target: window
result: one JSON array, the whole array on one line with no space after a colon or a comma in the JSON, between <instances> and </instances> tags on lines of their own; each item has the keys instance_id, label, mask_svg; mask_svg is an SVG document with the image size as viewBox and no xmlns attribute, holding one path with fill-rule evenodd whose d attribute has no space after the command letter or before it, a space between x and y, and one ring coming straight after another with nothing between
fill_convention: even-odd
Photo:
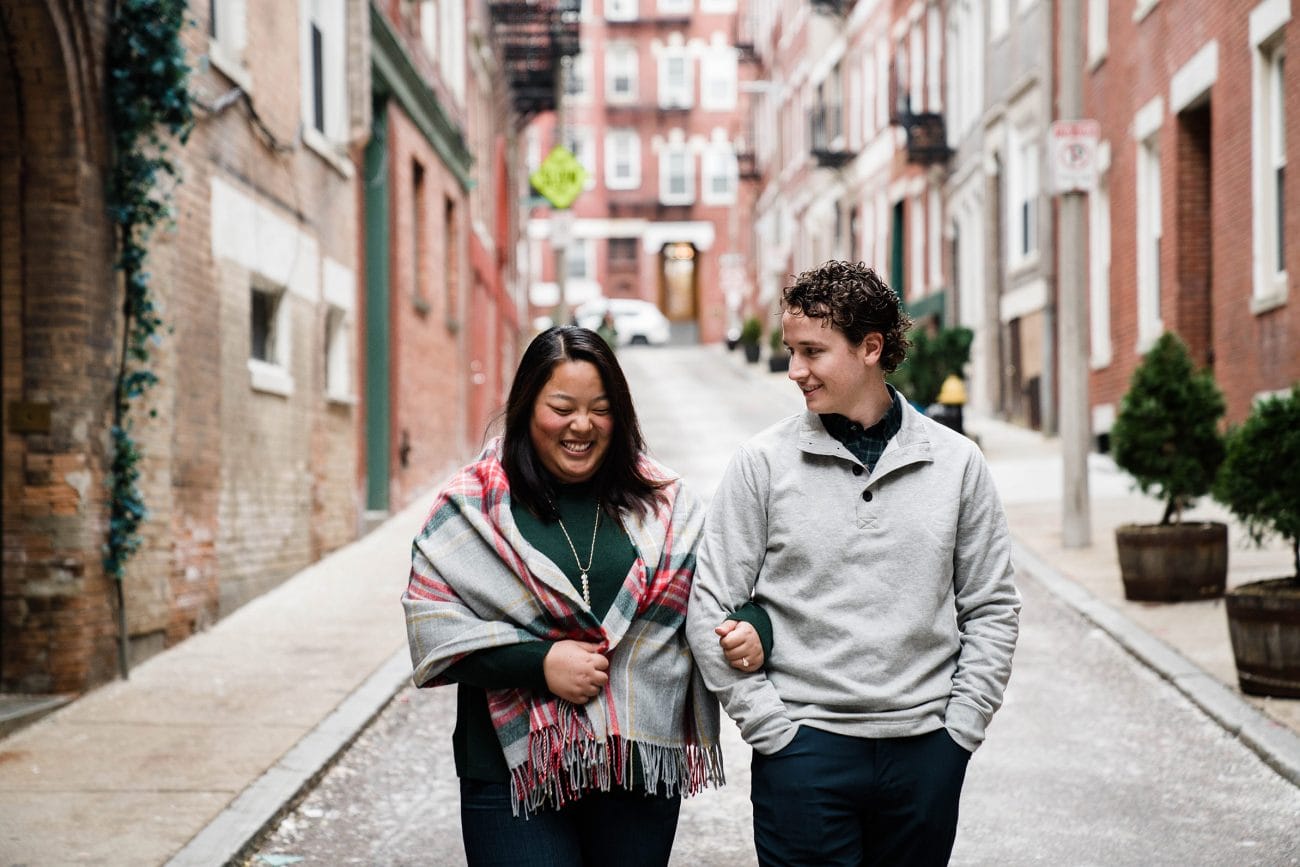
<instances>
[{"instance_id":1,"label":"window","mask_svg":"<svg viewBox=\"0 0 1300 867\"><path fill-rule=\"evenodd\" d=\"M437 0L419 0L419 28L422 46L428 58L436 61L439 55L438 28L438 11Z\"/></svg>"},{"instance_id":2,"label":"window","mask_svg":"<svg viewBox=\"0 0 1300 867\"><path fill-rule=\"evenodd\" d=\"M246 43L246 0L209 0L209 57L214 66L242 87L248 88L248 75L243 55Z\"/></svg>"},{"instance_id":3,"label":"window","mask_svg":"<svg viewBox=\"0 0 1300 867\"><path fill-rule=\"evenodd\" d=\"M414 307L421 313L428 313L430 308L428 288L429 274L428 264L429 254L427 235L428 224L426 198L425 170L418 161L412 161L411 201L409 222L411 233L409 240L409 286Z\"/></svg>"},{"instance_id":4,"label":"window","mask_svg":"<svg viewBox=\"0 0 1300 867\"><path fill-rule=\"evenodd\" d=\"M597 177L597 163L593 130L589 127L583 126L575 126L569 128L565 136L566 146L574 155L587 173L584 188L591 189L595 184Z\"/></svg>"},{"instance_id":5,"label":"window","mask_svg":"<svg viewBox=\"0 0 1300 867\"><path fill-rule=\"evenodd\" d=\"M445 278L445 320L448 328L453 331L459 329L459 281L460 269L458 215L455 201L450 198L444 198L444 256L446 265Z\"/></svg>"},{"instance_id":6,"label":"window","mask_svg":"<svg viewBox=\"0 0 1300 867\"><path fill-rule=\"evenodd\" d=\"M576 238L571 240L565 251L565 271L567 280L584 280L590 278L594 273L589 260L592 250L592 242L588 239L580 239Z\"/></svg>"},{"instance_id":7,"label":"window","mask_svg":"<svg viewBox=\"0 0 1300 867\"><path fill-rule=\"evenodd\" d=\"M942 261L942 211L940 190L936 187L931 187L929 194L928 208L929 234L927 244L929 259L929 285L932 291L937 291L943 284Z\"/></svg>"},{"instance_id":8,"label":"window","mask_svg":"<svg viewBox=\"0 0 1300 867\"><path fill-rule=\"evenodd\" d=\"M689 59L684 49L679 47L666 49L660 58L659 73L659 106L665 108L690 108L692 104L692 96L693 84Z\"/></svg>"},{"instance_id":9,"label":"window","mask_svg":"<svg viewBox=\"0 0 1300 867\"><path fill-rule=\"evenodd\" d=\"M625 271L635 271L637 266L639 244L637 238L609 238L608 243L608 262L610 270Z\"/></svg>"},{"instance_id":10,"label":"window","mask_svg":"<svg viewBox=\"0 0 1300 867\"><path fill-rule=\"evenodd\" d=\"M287 396L293 392L293 382L289 370L289 345L288 306L284 287L257 280L250 285L250 306L249 333L250 343L248 364L252 387L256 390Z\"/></svg>"},{"instance_id":11,"label":"window","mask_svg":"<svg viewBox=\"0 0 1300 867\"><path fill-rule=\"evenodd\" d=\"M346 311L342 308L331 305L326 314L324 341L325 351L325 394L327 398L338 400L350 400L352 392L350 380L350 330L347 325Z\"/></svg>"},{"instance_id":12,"label":"window","mask_svg":"<svg viewBox=\"0 0 1300 867\"><path fill-rule=\"evenodd\" d=\"M707 204L730 204L735 202L738 174L738 166L736 158L729 144L724 143L715 145L704 152L703 159L704 182L702 200Z\"/></svg>"},{"instance_id":13,"label":"window","mask_svg":"<svg viewBox=\"0 0 1300 867\"><path fill-rule=\"evenodd\" d=\"M641 185L640 166L640 140L635 130L619 129L610 129L606 135L605 146L606 174L605 179L606 187L612 190L638 189Z\"/></svg>"},{"instance_id":14,"label":"window","mask_svg":"<svg viewBox=\"0 0 1300 867\"><path fill-rule=\"evenodd\" d=\"M635 102L638 92L638 54L635 44L625 43L610 43L607 48L605 60L606 97L609 103L625 104Z\"/></svg>"},{"instance_id":15,"label":"window","mask_svg":"<svg viewBox=\"0 0 1300 867\"><path fill-rule=\"evenodd\" d=\"M943 58L942 31L940 24L940 13L937 6L929 6L926 15L926 58L927 112L941 112L943 108L940 69Z\"/></svg>"},{"instance_id":16,"label":"window","mask_svg":"<svg viewBox=\"0 0 1300 867\"><path fill-rule=\"evenodd\" d=\"M629 21L637 19L637 0L605 0L604 5L605 16L608 21Z\"/></svg>"},{"instance_id":17,"label":"window","mask_svg":"<svg viewBox=\"0 0 1300 867\"><path fill-rule=\"evenodd\" d=\"M1252 164L1254 270L1252 307L1257 313L1270 309L1283 301L1287 295L1286 213L1286 61L1283 25L1289 20L1289 4L1265 0L1250 15L1250 37L1253 45Z\"/></svg>"},{"instance_id":18,"label":"window","mask_svg":"<svg viewBox=\"0 0 1300 867\"><path fill-rule=\"evenodd\" d=\"M270 364L279 364L277 340L279 334L278 317L280 301L283 293L253 286L251 290L250 299L250 358Z\"/></svg>"},{"instance_id":19,"label":"window","mask_svg":"<svg viewBox=\"0 0 1300 867\"><path fill-rule=\"evenodd\" d=\"M728 48L716 48L703 56L701 60L701 92L700 96L701 108L719 111L730 111L736 108L737 80L737 61L734 49Z\"/></svg>"},{"instance_id":20,"label":"window","mask_svg":"<svg viewBox=\"0 0 1300 867\"><path fill-rule=\"evenodd\" d=\"M1161 244L1162 230L1159 138L1154 134L1139 143L1137 151L1137 189L1138 349L1143 352L1163 331L1161 316Z\"/></svg>"},{"instance_id":21,"label":"window","mask_svg":"<svg viewBox=\"0 0 1300 867\"><path fill-rule=\"evenodd\" d=\"M1009 8L1010 0L990 0L989 7L990 37L996 39L1004 35L1009 27L1010 12Z\"/></svg>"},{"instance_id":22,"label":"window","mask_svg":"<svg viewBox=\"0 0 1300 867\"><path fill-rule=\"evenodd\" d=\"M657 10L660 14L673 15L688 15L692 10L692 0L657 0Z\"/></svg>"},{"instance_id":23,"label":"window","mask_svg":"<svg viewBox=\"0 0 1300 867\"><path fill-rule=\"evenodd\" d=\"M1109 0L1089 0L1088 4L1087 37L1087 54L1090 64L1096 64L1106 56L1108 48L1108 14Z\"/></svg>"},{"instance_id":24,"label":"window","mask_svg":"<svg viewBox=\"0 0 1300 867\"><path fill-rule=\"evenodd\" d=\"M302 93L302 109L305 129L335 143L344 141L347 137L346 60L345 0L302 0L304 13L301 51L303 88Z\"/></svg>"},{"instance_id":25,"label":"window","mask_svg":"<svg viewBox=\"0 0 1300 867\"><path fill-rule=\"evenodd\" d=\"M439 29L440 37L440 47L439 58L442 77L454 96L463 100L465 93L465 3L454 0L441 0L439 5L440 15Z\"/></svg>"},{"instance_id":26,"label":"window","mask_svg":"<svg viewBox=\"0 0 1300 867\"><path fill-rule=\"evenodd\" d=\"M686 205L694 202L694 169L692 157L684 144L668 145L660 156L660 202L667 205Z\"/></svg>"},{"instance_id":27,"label":"window","mask_svg":"<svg viewBox=\"0 0 1300 867\"><path fill-rule=\"evenodd\" d=\"M1013 266L1028 264L1037 259L1038 245L1037 217L1039 186L1038 145L1022 131L1013 130L1010 136L1010 155L1011 161L1009 182L1010 204L1012 211L1009 221L1011 230L1008 235L1012 245L1009 259Z\"/></svg>"},{"instance_id":28,"label":"window","mask_svg":"<svg viewBox=\"0 0 1300 867\"><path fill-rule=\"evenodd\" d=\"M1111 256L1110 209L1109 191L1104 179L1100 179L1097 188L1089 194L1089 301L1091 366L1096 370L1109 365L1112 355L1110 328L1110 278Z\"/></svg>"},{"instance_id":29,"label":"window","mask_svg":"<svg viewBox=\"0 0 1300 867\"><path fill-rule=\"evenodd\" d=\"M565 79L565 93L578 102L586 102L589 98L591 91L592 63L592 55L585 45L583 49L576 57L566 58L568 62Z\"/></svg>"}]
</instances>

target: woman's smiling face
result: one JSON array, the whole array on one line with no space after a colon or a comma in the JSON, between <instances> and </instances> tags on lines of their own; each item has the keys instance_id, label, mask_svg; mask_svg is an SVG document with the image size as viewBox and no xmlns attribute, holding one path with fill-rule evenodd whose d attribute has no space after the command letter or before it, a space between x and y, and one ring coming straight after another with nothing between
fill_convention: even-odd
<instances>
[{"instance_id":1,"label":"woman's smiling face","mask_svg":"<svg viewBox=\"0 0 1300 867\"><path fill-rule=\"evenodd\" d=\"M570 484L586 481L594 475L608 451L613 424L609 401L597 367L589 361L569 361L558 362L534 403L530 432L532 444L544 467L561 483Z\"/></svg>"}]
</instances>

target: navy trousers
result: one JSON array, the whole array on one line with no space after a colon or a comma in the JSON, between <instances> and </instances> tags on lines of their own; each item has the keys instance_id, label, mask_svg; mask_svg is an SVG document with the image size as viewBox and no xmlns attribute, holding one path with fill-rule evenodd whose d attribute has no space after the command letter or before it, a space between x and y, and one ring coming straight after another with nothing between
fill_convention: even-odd
<instances>
[{"instance_id":1,"label":"navy trousers","mask_svg":"<svg viewBox=\"0 0 1300 867\"><path fill-rule=\"evenodd\" d=\"M954 741L944 729L914 737L879 739L857 738L834 734L803 725L791 743L774 755L753 754L751 793L758 860L763 867L898 865L909 867L939 867L948 863L955 837L960 794L970 753Z\"/></svg>"},{"instance_id":2,"label":"navy trousers","mask_svg":"<svg viewBox=\"0 0 1300 867\"><path fill-rule=\"evenodd\" d=\"M558 810L546 808L526 818L512 815L509 784L461 779L462 832L469 867L637 867L665 867L674 841L681 801L677 794L669 797L619 789L608 792L589 792Z\"/></svg>"}]
</instances>

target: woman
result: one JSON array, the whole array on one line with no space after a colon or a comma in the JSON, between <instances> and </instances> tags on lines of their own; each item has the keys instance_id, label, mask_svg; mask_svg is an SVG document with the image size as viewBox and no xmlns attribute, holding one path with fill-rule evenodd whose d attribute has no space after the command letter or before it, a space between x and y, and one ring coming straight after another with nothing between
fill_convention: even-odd
<instances>
[{"instance_id":1,"label":"woman","mask_svg":"<svg viewBox=\"0 0 1300 867\"><path fill-rule=\"evenodd\" d=\"M452 741L461 785L462 830L469 864L667 864L682 796L722 782L717 706L694 668L683 630L703 512L676 476L647 457L628 386L611 348L594 331L562 325L537 335L523 356L508 398L504 433L445 486L414 546L411 579L403 599L417 686L458 683L458 719ZM725 656L745 671L761 667L765 651L750 623L765 631L767 615L751 606L733 616L746 627L720 626Z\"/></svg>"}]
</instances>

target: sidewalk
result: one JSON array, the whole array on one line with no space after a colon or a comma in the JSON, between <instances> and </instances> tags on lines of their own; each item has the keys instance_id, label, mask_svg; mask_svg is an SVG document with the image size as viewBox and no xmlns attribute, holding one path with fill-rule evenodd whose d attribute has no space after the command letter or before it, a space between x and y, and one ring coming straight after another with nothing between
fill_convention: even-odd
<instances>
[{"instance_id":1,"label":"sidewalk","mask_svg":"<svg viewBox=\"0 0 1300 867\"><path fill-rule=\"evenodd\" d=\"M327 767L408 679L410 668L399 598L404 587L411 541L428 503L418 502L362 539L305 570L202 633L138 666L129 681L107 684L0 742L0 866L74 864L219 865L233 858ZM1160 504L1135 494L1110 460L1095 455L1090 465L1094 543L1087 549L1064 551L1060 543L1060 455L1057 441L989 419L969 419L968 428L978 436L1005 500L1022 573L1045 586L1171 682L1287 778L1300 785L1300 701L1246 699L1238 693L1221 600L1165 605L1128 603L1121 597L1112 528L1125 520L1156 521ZM1260 552L1243 546L1233 527L1229 584L1288 572L1289 552L1276 543ZM702 348L702 361L741 366L760 393L789 402L792 388L782 374L768 374L766 364L745 366L741 353ZM1196 516L1223 518L1220 509L1199 507Z\"/></svg>"}]
</instances>

